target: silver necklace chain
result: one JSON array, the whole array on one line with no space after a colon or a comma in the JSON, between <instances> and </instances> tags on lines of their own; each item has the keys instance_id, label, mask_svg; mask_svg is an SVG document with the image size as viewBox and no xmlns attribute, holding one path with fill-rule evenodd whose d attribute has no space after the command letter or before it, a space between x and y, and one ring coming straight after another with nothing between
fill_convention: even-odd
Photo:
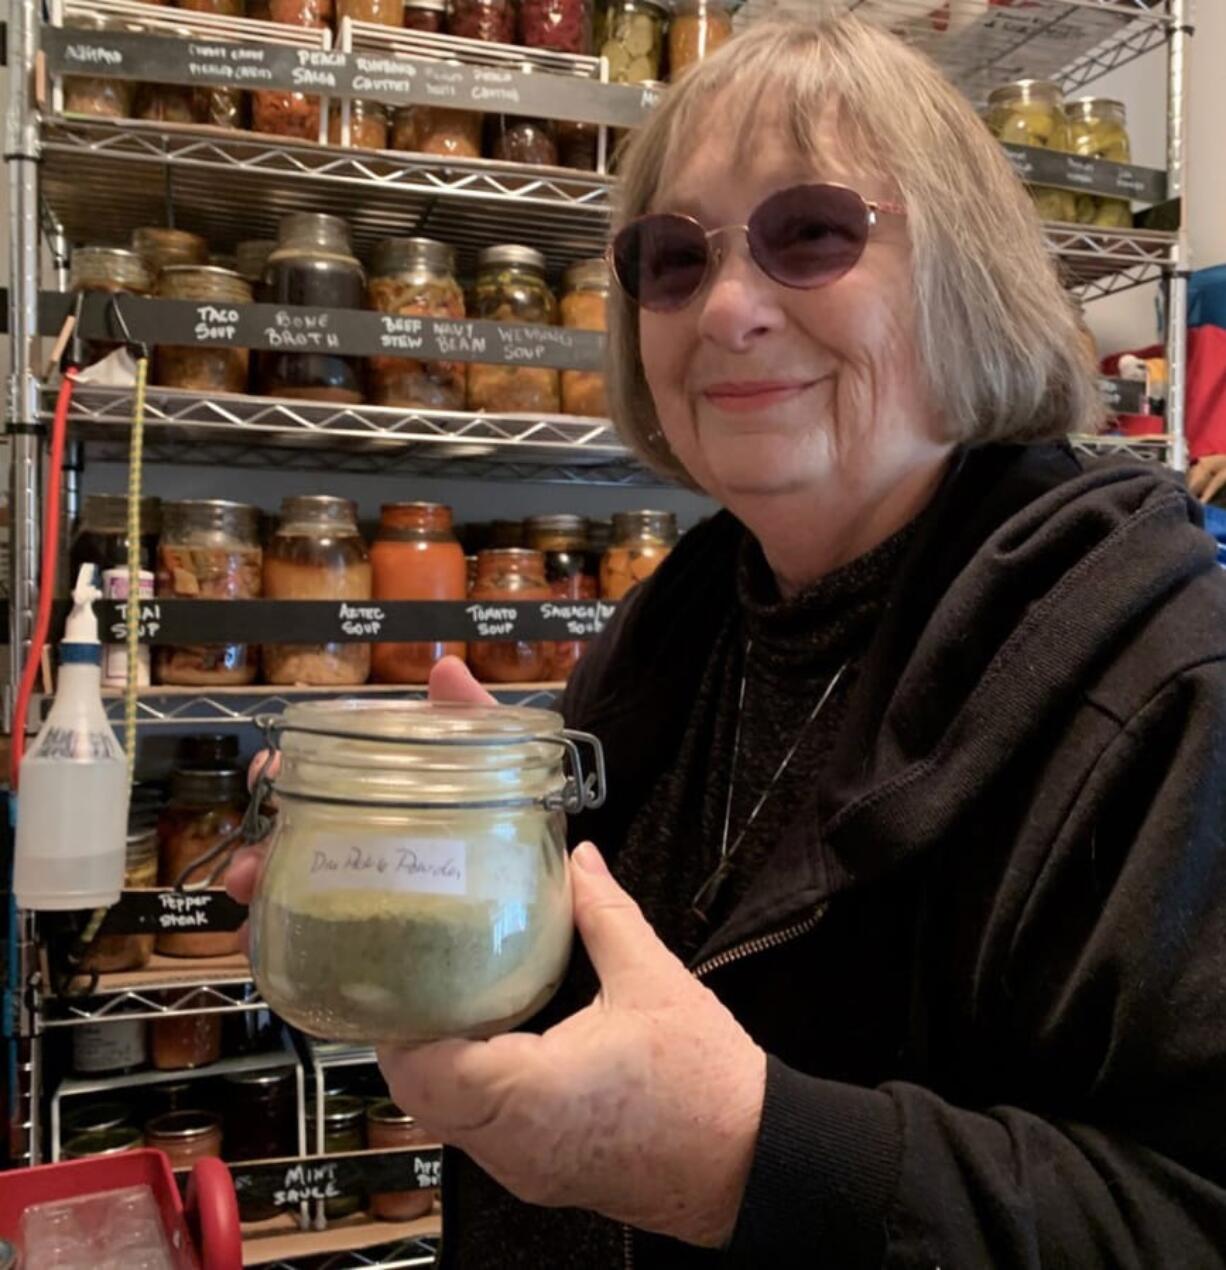
<instances>
[{"instance_id":1,"label":"silver necklace chain","mask_svg":"<svg viewBox=\"0 0 1226 1270\"><path fill-rule=\"evenodd\" d=\"M729 838L737 770L739 763L749 663L753 645L752 640L747 642L738 698L737 718L729 777L719 861L715 869L699 889L692 902L693 911L705 921L710 908L731 872L733 857L795 756L808 730L825 707L850 665L850 657L838 668L797 733L790 747L754 805L746 821L730 845Z\"/></svg>"}]
</instances>

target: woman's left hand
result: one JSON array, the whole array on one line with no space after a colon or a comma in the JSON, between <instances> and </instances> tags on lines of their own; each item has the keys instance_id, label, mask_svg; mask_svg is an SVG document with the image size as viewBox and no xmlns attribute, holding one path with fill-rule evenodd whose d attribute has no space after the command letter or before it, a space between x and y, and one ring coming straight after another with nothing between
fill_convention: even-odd
<instances>
[{"instance_id":1,"label":"woman's left hand","mask_svg":"<svg viewBox=\"0 0 1226 1270\"><path fill-rule=\"evenodd\" d=\"M412 1049L383 1048L379 1060L394 1100L438 1140L460 1148L511 1192L530 1204L583 1207L631 1225L708 1247L722 1246L732 1235L754 1152L765 1088L766 1057L717 998L660 942L638 908L612 877L595 847L584 843L571 857L576 924L602 984L594 1002L542 1035L511 1033L482 1042L443 1041Z\"/></svg>"}]
</instances>

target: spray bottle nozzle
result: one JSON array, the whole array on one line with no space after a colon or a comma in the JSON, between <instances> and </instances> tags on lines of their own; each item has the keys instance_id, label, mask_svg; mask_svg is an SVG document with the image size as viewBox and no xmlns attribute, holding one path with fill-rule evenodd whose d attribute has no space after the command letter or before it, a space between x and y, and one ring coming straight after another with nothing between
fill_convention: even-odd
<instances>
[{"instance_id":1,"label":"spray bottle nozzle","mask_svg":"<svg viewBox=\"0 0 1226 1270\"><path fill-rule=\"evenodd\" d=\"M95 601L101 598L102 593L96 584L97 571L94 565L86 563L80 567L73 593L73 607L66 625L63 643L94 644L99 643L97 621L92 606Z\"/></svg>"}]
</instances>

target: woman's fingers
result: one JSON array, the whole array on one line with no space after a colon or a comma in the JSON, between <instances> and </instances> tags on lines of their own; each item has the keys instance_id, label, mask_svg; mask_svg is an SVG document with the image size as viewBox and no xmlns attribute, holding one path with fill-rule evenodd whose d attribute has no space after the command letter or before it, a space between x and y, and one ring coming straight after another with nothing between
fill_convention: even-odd
<instances>
[{"instance_id":1,"label":"woman's fingers","mask_svg":"<svg viewBox=\"0 0 1226 1270\"><path fill-rule=\"evenodd\" d=\"M224 877L225 890L237 902L245 905L250 903L262 864L266 849L266 842L242 847L235 851Z\"/></svg>"},{"instance_id":2,"label":"woman's fingers","mask_svg":"<svg viewBox=\"0 0 1226 1270\"><path fill-rule=\"evenodd\" d=\"M1223 473L1226 473L1226 455L1209 455L1198 460L1188 476L1188 486L1191 493L1203 501L1207 501L1212 495L1209 488L1220 489Z\"/></svg>"},{"instance_id":3,"label":"woman's fingers","mask_svg":"<svg viewBox=\"0 0 1226 1270\"><path fill-rule=\"evenodd\" d=\"M260 750L252 759L248 769L247 780L249 790L253 789L258 778L262 775L274 780L279 773L281 763L281 757L279 753L274 755L267 771L263 770L268 760L268 750Z\"/></svg>"},{"instance_id":4,"label":"woman's fingers","mask_svg":"<svg viewBox=\"0 0 1226 1270\"><path fill-rule=\"evenodd\" d=\"M428 695L430 700L436 702L467 702L490 705L496 704L495 700L475 679L464 662L459 657L447 656L433 667L429 680Z\"/></svg>"}]
</instances>

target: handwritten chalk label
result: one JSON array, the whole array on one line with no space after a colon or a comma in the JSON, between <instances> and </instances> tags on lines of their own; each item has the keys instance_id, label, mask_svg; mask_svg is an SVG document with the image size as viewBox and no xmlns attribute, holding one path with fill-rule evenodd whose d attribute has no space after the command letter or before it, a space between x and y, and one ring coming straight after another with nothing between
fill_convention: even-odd
<instances>
[{"instance_id":1,"label":"handwritten chalk label","mask_svg":"<svg viewBox=\"0 0 1226 1270\"><path fill-rule=\"evenodd\" d=\"M380 607L371 605L356 605L342 602L339 611L339 619L341 632L350 636L379 636L386 617L384 610Z\"/></svg>"},{"instance_id":2,"label":"handwritten chalk label","mask_svg":"<svg viewBox=\"0 0 1226 1270\"><path fill-rule=\"evenodd\" d=\"M305 1201L339 1198L340 1192L337 1182L335 1164L309 1164L303 1163L287 1168L282 1186L274 1192L273 1203L278 1207L292 1206Z\"/></svg>"},{"instance_id":3,"label":"handwritten chalk label","mask_svg":"<svg viewBox=\"0 0 1226 1270\"><path fill-rule=\"evenodd\" d=\"M418 1157L414 1159L414 1179L416 1183L417 1189L433 1189L441 1186L441 1155L434 1158L426 1158Z\"/></svg>"},{"instance_id":4,"label":"handwritten chalk label","mask_svg":"<svg viewBox=\"0 0 1226 1270\"><path fill-rule=\"evenodd\" d=\"M469 604L466 610L473 623L476 634L482 638L503 638L511 635L515 628L518 615L514 608L493 605Z\"/></svg>"},{"instance_id":5,"label":"handwritten chalk label","mask_svg":"<svg viewBox=\"0 0 1226 1270\"><path fill-rule=\"evenodd\" d=\"M208 927L208 910L212 897L204 894L193 895L188 893L169 891L158 893L159 911L157 919L158 928L164 930L194 929Z\"/></svg>"},{"instance_id":6,"label":"handwritten chalk label","mask_svg":"<svg viewBox=\"0 0 1226 1270\"><path fill-rule=\"evenodd\" d=\"M161 628L162 618L160 605L156 603L146 604L142 603L140 607L138 631L138 637L145 642L153 639ZM127 624L125 619L111 623L108 629L112 641L118 643L127 642ZM126 584L122 598L126 601ZM142 590L144 585L142 574Z\"/></svg>"},{"instance_id":7,"label":"handwritten chalk label","mask_svg":"<svg viewBox=\"0 0 1226 1270\"><path fill-rule=\"evenodd\" d=\"M315 839L301 855L310 883L315 890L377 890L460 896L467 894L467 843L458 840L419 838L362 838L357 841L323 837Z\"/></svg>"}]
</instances>

